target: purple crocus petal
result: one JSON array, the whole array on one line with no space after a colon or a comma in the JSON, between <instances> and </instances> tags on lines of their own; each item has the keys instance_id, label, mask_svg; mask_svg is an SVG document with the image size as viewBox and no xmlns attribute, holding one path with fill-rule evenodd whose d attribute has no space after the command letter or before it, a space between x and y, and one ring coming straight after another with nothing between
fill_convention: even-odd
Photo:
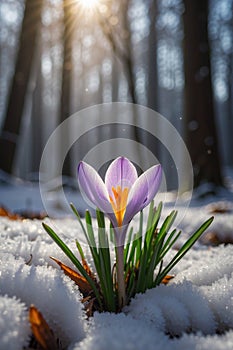
<instances>
[{"instance_id":1,"label":"purple crocus petal","mask_svg":"<svg viewBox=\"0 0 233 350\"><path fill-rule=\"evenodd\" d=\"M105 177L105 182L109 195L113 196L112 191L112 187L117 188L115 187L120 186L123 190L126 186L130 189L138 177L137 172L135 167L127 158L123 157L118 157L111 163L107 170Z\"/></svg>"},{"instance_id":2,"label":"purple crocus petal","mask_svg":"<svg viewBox=\"0 0 233 350\"><path fill-rule=\"evenodd\" d=\"M78 166L78 179L80 188L91 202L93 204L97 207L103 212L111 214L112 210L111 205L109 201L109 197L106 186L101 178L94 168L82 161Z\"/></svg>"},{"instance_id":3,"label":"purple crocus petal","mask_svg":"<svg viewBox=\"0 0 233 350\"><path fill-rule=\"evenodd\" d=\"M126 210L123 222L123 224L127 224L133 217L137 213L144 208L151 202L158 190L161 182L162 176L162 170L161 165L157 165L150 168L138 178L132 187L130 191Z\"/></svg>"}]
</instances>

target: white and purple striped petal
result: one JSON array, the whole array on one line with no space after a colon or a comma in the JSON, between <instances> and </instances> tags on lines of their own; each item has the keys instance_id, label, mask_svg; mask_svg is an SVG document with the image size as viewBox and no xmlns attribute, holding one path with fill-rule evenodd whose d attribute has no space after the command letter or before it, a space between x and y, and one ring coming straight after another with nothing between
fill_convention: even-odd
<instances>
[{"instance_id":1,"label":"white and purple striped petal","mask_svg":"<svg viewBox=\"0 0 233 350\"><path fill-rule=\"evenodd\" d=\"M102 211L106 213L112 212L112 210L107 189L103 181L95 169L88 164L82 161L78 166L78 180L80 188L84 193L90 202L100 209Z\"/></svg>"},{"instance_id":2,"label":"white and purple striped petal","mask_svg":"<svg viewBox=\"0 0 233 350\"><path fill-rule=\"evenodd\" d=\"M128 224L136 214L143 209L151 202L158 190L161 182L162 176L162 172L161 165L155 165L142 174L135 182L132 187L129 193L128 201L126 210L124 218L123 224Z\"/></svg>"},{"instance_id":3,"label":"white and purple striped petal","mask_svg":"<svg viewBox=\"0 0 233 350\"><path fill-rule=\"evenodd\" d=\"M105 178L105 182L108 192L110 196L113 196L112 190L113 186L116 189L119 185L123 191L124 188L128 188L130 189L138 177L137 172L135 167L127 158L123 157L118 157L111 163L106 172Z\"/></svg>"}]
</instances>

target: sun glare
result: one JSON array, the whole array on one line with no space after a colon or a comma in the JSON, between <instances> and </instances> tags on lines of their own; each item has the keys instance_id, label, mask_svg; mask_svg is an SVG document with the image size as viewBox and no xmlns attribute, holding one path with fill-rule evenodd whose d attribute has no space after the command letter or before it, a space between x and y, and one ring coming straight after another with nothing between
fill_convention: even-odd
<instances>
[{"instance_id":1,"label":"sun glare","mask_svg":"<svg viewBox=\"0 0 233 350\"><path fill-rule=\"evenodd\" d=\"M93 10L93 9L97 8L98 4L99 6L100 0L78 0L77 3L78 1L78 5L79 3L81 7L82 6L85 9Z\"/></svg>"}]
</instances>

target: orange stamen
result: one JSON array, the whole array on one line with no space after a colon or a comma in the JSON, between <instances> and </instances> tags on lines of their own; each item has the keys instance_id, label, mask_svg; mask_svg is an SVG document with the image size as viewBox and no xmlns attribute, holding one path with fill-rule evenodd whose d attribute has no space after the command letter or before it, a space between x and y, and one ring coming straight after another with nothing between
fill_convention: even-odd
<instances>
[{"instance_id":1,"label":"orange stamen","mask_svg":"<svg viewBox=\"0 0 233 350\"><path fill-rule=\"evenodd\" d=\"M117 186L117 188L112 187L112 191L114 196L114 200L110 195L110 202L111 204L119 226L122 226L123 221L126 208L129 190L128 188L121 189L121 186Z\"/></svg>"}]
</instances>

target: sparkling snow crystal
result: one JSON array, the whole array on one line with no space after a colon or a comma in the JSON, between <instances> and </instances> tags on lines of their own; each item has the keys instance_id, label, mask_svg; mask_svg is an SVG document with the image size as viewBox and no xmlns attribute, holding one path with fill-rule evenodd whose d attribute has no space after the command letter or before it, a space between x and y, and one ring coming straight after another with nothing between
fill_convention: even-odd
<instances>
[{"instance_id":1,"label":"sparkling snow crystal","mask_svg":"<svg viewBox=\"0 0 233 350\"><path fill-rule=\"evenodd\" d=\"M1 333L0 340L0 350L22 350L23 346L27 345L29 339L30 331L29 325L27 320L27 316L26 309L25 305L15 298L11 298L7 296L0 296L0 335Z\"/></svg>"}]
</instances>

